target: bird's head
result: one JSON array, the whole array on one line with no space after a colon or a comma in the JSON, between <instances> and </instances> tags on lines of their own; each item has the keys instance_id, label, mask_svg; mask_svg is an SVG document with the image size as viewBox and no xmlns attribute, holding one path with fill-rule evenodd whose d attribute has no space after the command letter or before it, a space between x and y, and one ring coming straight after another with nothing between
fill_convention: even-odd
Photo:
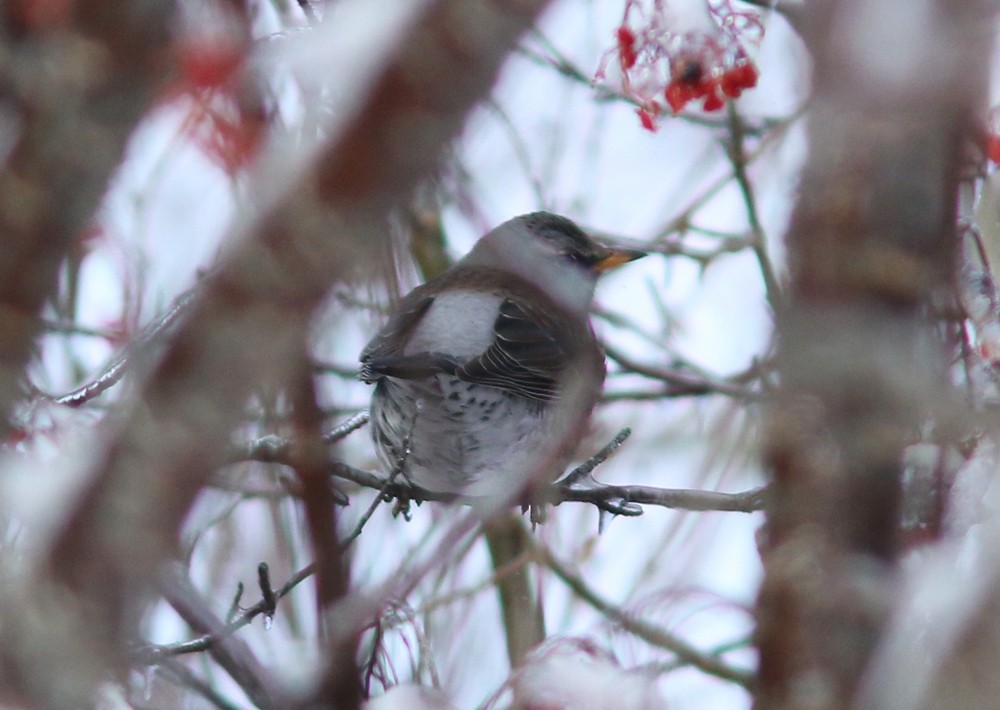
<instances>
[{"instance_id":1,"label":"bird's head","mask_svg":"<svg viewBox=\"0 0 1000 710\"><path fill-rule=\"evenodd\" d=\"M485 266L502 269L514 273L546 291L553 299L576 311L583 311L589 308L597 278L602 274L619 266L642 257L645 253L637 250L605 246L594 239L568 218L547 212L536 212L516 217L500 225L480 239L472 250L462 261L468 265Z\"/></svg>"},{"instance_id":2,"label":"bird's head","mask_svg":"<svg viewBox=\"0 0 1000 710\"><path fill-rule=\"evenodd\" d=\"M591 273L595 277L629 262L645 256L645 252L638 250L605 246L594 239L568 218L546 212L535 212L518 217L505 224L512 225L520 224L526 232L532 235L549 250L566 262Z\"/></svg>"}]
</instances>

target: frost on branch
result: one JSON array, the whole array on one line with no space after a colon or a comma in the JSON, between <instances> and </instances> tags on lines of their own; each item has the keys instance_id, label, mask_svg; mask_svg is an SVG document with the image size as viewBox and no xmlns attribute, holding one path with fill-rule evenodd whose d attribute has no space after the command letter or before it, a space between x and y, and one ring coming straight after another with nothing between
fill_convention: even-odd
<instances>
[{"instance_id":1,"label":"frost on branch","mask_svg":"<svg viewBox=\"0 0 1000 710\"><path fill-rule=\"evenodd\" d=\"M609 64L616 64L620 74L621 92L638 105L637 112L644 128L655 131L657 119L669 109L675 115L692 102L701 102L701 109L708 112L719 111L727 100L734 99L757 84L758 71L746 47L759 45L764 31L760 18L755 12L734 10L730 0L706 0L692 9L691 4L666 0L626 0L623 20L615 32L616 46L606 53L595 76L595 81L605 80Z\"/></svg>"}]
</instances>

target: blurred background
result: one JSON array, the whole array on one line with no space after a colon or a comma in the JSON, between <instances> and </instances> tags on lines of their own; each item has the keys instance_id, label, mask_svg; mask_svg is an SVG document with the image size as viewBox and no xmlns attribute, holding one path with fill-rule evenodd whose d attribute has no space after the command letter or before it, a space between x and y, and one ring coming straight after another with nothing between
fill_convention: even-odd
<instances>
[{"instance_id":1,"label":"blurred background","mask_svg":"<svg viewBox=\"0 0 1000 710\"><path fill-rule=\"evenodd\" d=\"M587 503L563 502L537 527L517 513L503 525L517 552L502 565L463 505L414 501L404 516L376 490L335 473L337 539L343 547L339 620L359 631L350 637L363 699L409 683L438 688L454 707L749 708L756 664L754 607L762 578L764 402L779 384L772 331L786 275L784 241L797 197L807 140L803 114L813 88L798 6L730 0L553 0L504 48L496 80L481 87L437 159L369 230L381 240L366 261L333 221L319 262L347 264L308 313L306 349L324 432L367 410L372 389L357 379L358 352L383 323L391 301L467 251L483 233L513 216L541 209L563 214L610 243L646 249L651 255L601 281L592 321L609 354L607 387L576 460L583 463L628 426L632 435L594 474L601 483L647 487L641 516L616 516ZM162 47L135 64L159 73L104 179L53 169L59 180L92 179L95 209L66 240L11 415L0 478L5 575L26 597L67 542L90 534L68 522L92 501L85 492L131 450L127 433L139 418L166 412L143 394L176 355L172 337L200 318L192 304L274 217L326 159L349 153L370 89L433 3L284 0L179 1L157 27ZM171 708L295 706L329 675L331 634L318 633L317 587L309 576L233 636L243 644L242 674L207 650L179 648L262 599L257 566L265 562L276 591L313 561L316 545L297 467L261 450L298 432L287 392L234 361L229 371L240 415L178 515L177 535L165 545L215 622L194 623L177 590L136 573L146 588L116 674L96 674L100 707ZM98 36L116 3L13 3L6 22L7 61L63 43L54 97L68 98L92 65L128 63L128 42L77 50L75 18L84 16L80 38ZM525 654L511 648L509 614L527 619L544 638L569 637L577 661L542 672L555 686L552 704L530 699L533 675L510 675ZM363 426L328 447L334 461L383 476ZM45 681L13 681L30 663L9 660L6 702L23 707L57 706L64 696L31 689ZM16 173L27 118L8 108L2 142L11 173ZM234 348L252 353L280 336L260 328L236 332ZM424 140L421 123L399 119L393 139L406 145ZM483 16L476 30L490 35L492 13L513 13L504 3L468 4ZM122 20L123 28L157 20L147 6ZM524 596L506 600L497 591L511 580ZM295 248L295 239L274 237L272 249ZM970 210L981 189L970 182L965 197ZM135 567L117 569L129 588ZM443 94L456 79L441 71ZM459 38L476 51L476 33ZM105 594L118 577L101 577Z\"/></svg>"}]
</instances>

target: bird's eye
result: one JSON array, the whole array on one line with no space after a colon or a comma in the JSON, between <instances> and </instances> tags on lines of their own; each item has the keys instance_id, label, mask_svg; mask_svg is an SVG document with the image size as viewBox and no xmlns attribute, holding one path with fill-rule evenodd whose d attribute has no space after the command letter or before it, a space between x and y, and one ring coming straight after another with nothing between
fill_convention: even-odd
<instances>
[{"instance_id":1,"label":"bird's eye","mask_svg":"<svg viewBox=\"0 0 1000 710\"><path fill-rule=\"evenodd\" d=\"M587 268L588 264L584 258L579 253L573 252L566 252L561 254L562 257L565 261L581 268Z\"/></svg>"}]
</instances>

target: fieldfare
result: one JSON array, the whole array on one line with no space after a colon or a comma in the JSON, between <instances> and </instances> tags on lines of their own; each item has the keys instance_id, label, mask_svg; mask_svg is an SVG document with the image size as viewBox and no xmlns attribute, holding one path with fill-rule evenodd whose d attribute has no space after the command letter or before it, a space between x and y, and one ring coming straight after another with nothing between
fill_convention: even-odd
<instances>
[{"instance_id":1,"label":"fieldfare","mask_svg":"<svg viewBox=\"0 0 1000 710\"><path fill-rule=\"evenodd\" d=\"M388 321L361 353L361 379L376 384L371 407L371 427L379 459L391 471L399 471L409 482L431 491L476 496L515 495L536 474L556 478L575 451L603 385L606 362L588 319L597 278L603 272L643 256L643 252L602 246L567 218L542 211L513 218L485 235L463 259L439 276L414 289L397 304Z\"/></svg>"}]
</instances>

